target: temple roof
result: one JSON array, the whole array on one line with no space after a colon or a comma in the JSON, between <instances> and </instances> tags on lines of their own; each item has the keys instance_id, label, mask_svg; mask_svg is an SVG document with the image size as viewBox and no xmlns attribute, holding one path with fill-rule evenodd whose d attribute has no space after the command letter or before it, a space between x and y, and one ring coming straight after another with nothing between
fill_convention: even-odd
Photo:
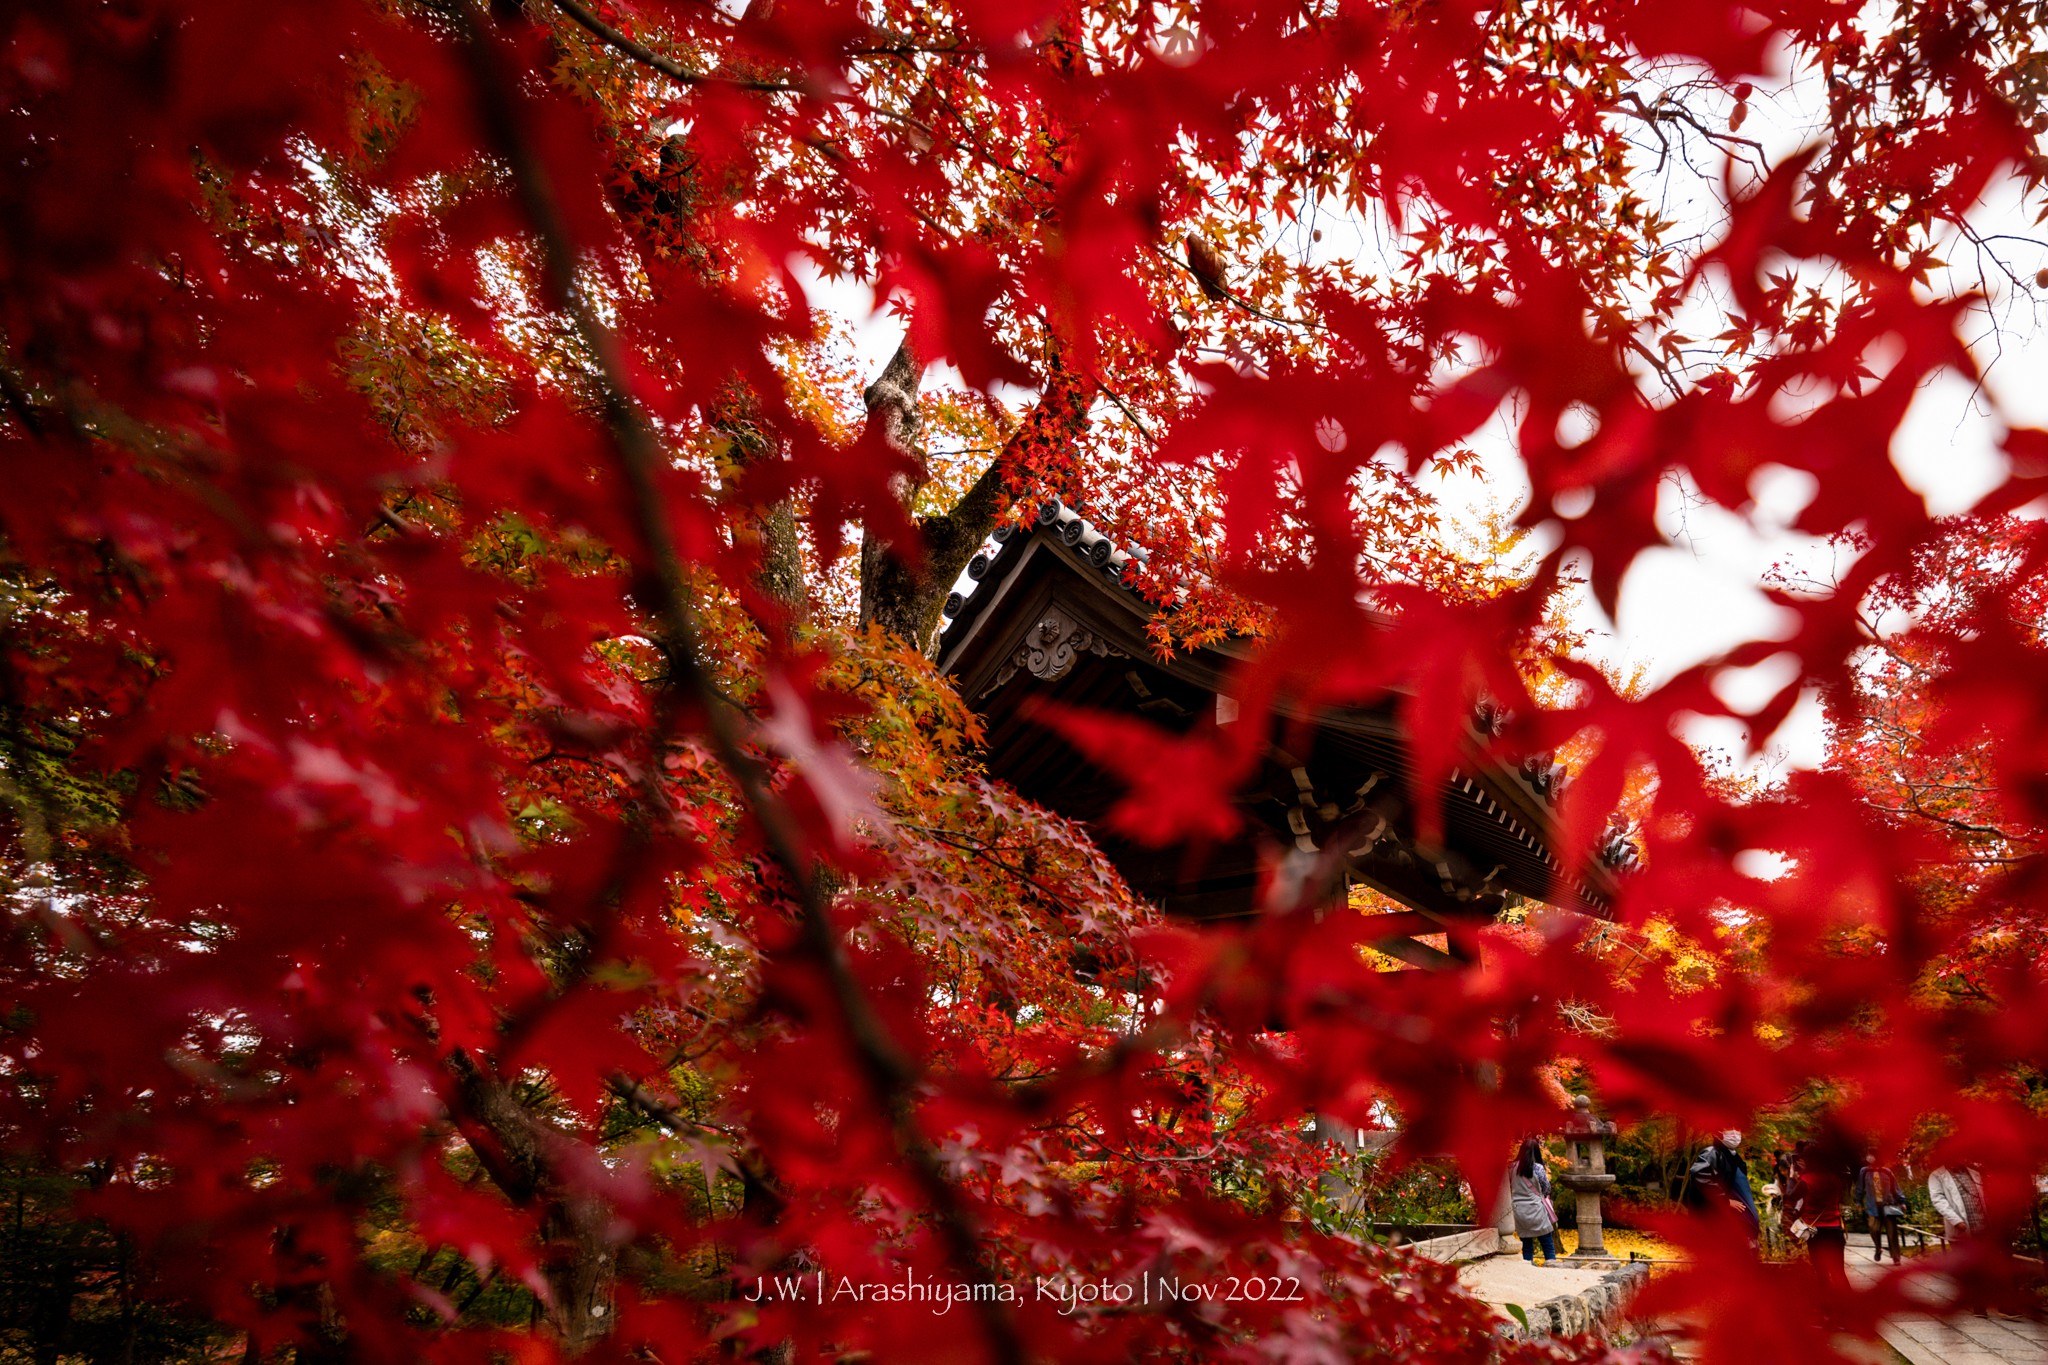
<instances>
[{"instance_id":1,"label":"temple roof","mask_svg":"<svg viewBox=\"0 0 2048 1365\"><path fill-rule=\"evenodd\" d=\"M1253 647L1231 640L1160 657L1146 629L1160 609L1124 581L1132 553L1117 547L1070 508L1048 502L1033 526L1013 528L970 566L971 590L949 598L937 659L985 722L988 771L1027 797L1085 825L1134 889L1174 916L1196 920L1235 919L1257 913L1275 878L1318 876L1320 895L1340 900L1346 883L1366 883L1411 909L1409 916L1387 916L1389 934L1427 934L1492 919L1510 894L1604 917L1620 870L1635 860L1633 845L1619 836L1608 838L1592 866L1566 870L1551 848L1562 773L1547 756L1517 765L1487 755L1483 712L1470 725L1468 756L1432 793L1442 813L1440 843L1422 843L1415 818L1412 756L1393 696L1371 706L1277 707L1256 770L1236 793L1245 826L1235 838L1201 849L1140 847L1116 835L1103 821L1125 787L1031 715L1038 701L1141 716L1180 734L1211 718L1219 725L1238 724L1232 677Z\"/></svg>"}]
</instances>

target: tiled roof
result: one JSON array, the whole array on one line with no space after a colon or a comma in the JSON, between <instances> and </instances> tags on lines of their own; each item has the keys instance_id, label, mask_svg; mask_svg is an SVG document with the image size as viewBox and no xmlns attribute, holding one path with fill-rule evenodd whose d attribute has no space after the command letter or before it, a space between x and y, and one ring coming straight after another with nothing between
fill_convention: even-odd
<instances>
[{"instance_id":1,"label":"tiled roof","mask_svg":"<svg viewBox=\"0 0 2048 1365\"><path fill-rule=\"evenodd\" d=\"M1120 544L1075 509L1055 499L1041 503L1028 521L1002 525L967 566L963 582L950 594L942 609L945 621L939 640L939 657L944 660L972 630L1034 539L1047 536L1074 553L1067 557L1101 571L1105 582L1126 596L1134 614L1149 615L1164 610L1136 589L1134 567L1149 564L1150 554L1139 546ZM1483 760L1480 773L1454 768L1449 786L1489 816L1506 836L1562 878L1566 875L1551 845L1553 818L1570 776L1553 752L1528 755L1519 762ZM1639 862L1639 851L1628 822L1617 813L1596 847L1598 869L1610 876L1630 871ZM1507 715L1483 701L1470 717L1475 744L1486 745L1506 725ZM1566 878L1587 904L1603 904L1607 896L1583 875ZM1497 793L1508 784L1520 790L1527 800L1503 806L1487 789Z\"/></svg>"}]
</instances>

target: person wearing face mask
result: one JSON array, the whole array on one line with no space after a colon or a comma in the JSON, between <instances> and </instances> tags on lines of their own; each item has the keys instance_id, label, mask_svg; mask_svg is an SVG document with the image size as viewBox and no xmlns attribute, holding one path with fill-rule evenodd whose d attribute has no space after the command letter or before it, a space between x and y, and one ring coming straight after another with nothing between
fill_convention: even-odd
<instances>
[{"instance_id":1,"label":"person wearing face mask","mask_svg":"<svg viewBox=\"0 0 2048 1365\"><path fill-rule=\"evenodd\" d=\"M1688 1172L1688 1190L1698 1190L1697 1197L1685 1200L1695 1206L1714 1207L1718 1201L1741 1215L1746 1222L1752 1247L1756 1244L1760 1229L1760 1221L1746 1163L1740 1153L1742 1134L1738 1129L1723 1130L1695 1159Z\"/></svg>"}]
</instances>

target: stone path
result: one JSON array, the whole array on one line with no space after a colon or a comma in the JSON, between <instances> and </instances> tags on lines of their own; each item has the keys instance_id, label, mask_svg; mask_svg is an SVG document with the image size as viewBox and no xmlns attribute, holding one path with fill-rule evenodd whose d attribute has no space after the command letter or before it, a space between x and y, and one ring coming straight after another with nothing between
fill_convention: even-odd
<instances>
[{"instance_id":1,"label":"stone path","mask_svg":"<svg viewBox=\"0 0 2048 1365\"><path fill-rule=\"evenodd\" d=\"M1885 1342L1911 1365L2048 1365L2048 1327L2033 1321L1968 1316L1948 1320L1917 1316L1901 1316L1886 1320L1879 1329ZM1852 1242L1848 1264L1852 1282L1861 1287L1879 1278L1882 1269ZM1930 1306L1938 1306L1941 1296L1938 1283L1925 1295Z\"/></svg>"}]
</instances>

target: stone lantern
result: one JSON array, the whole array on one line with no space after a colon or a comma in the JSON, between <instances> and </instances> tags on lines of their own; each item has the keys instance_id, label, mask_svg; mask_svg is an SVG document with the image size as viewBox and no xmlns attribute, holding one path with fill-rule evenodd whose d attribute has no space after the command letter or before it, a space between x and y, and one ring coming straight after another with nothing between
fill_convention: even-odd
<instances>
[{"instance_id":1,"label":"stone lantern","mask_svg":"<svg viewBox=\"0 0 2048 1365\"><path fill-rule=\"evenodd\" d=\"M1594 1118L1589 1097L1582 1094L1574 1098L1573 1111L1563 1131L1566 1147L1567 1169L1558 1176L1558 1183L1576 1192L1578 1244L1572 1256L1564 1258L1564 1263L1583 1266L1610 1265L1615 1261L1604 1246L1601 1202L1602 1194L1617 1178L1605 1170L1604 1143L1616 1133L1616 1125Z\"/></svg>"}]
</instances>

